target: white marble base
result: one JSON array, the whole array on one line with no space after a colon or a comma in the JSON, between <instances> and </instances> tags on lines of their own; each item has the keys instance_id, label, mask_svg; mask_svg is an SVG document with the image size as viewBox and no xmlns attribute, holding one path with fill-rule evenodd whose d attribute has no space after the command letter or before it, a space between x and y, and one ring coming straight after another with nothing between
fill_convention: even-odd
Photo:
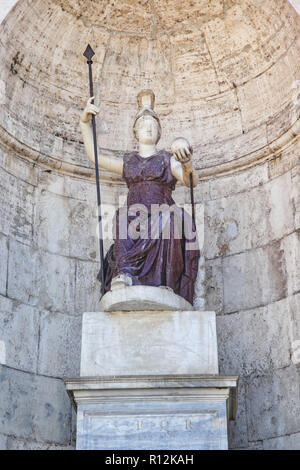
<instances>
[{"instance_id":1,"label":"white marble base","mask_svg":"<svg viewBox=\"0 0 300 470\"><path fill-rule=\"evenodd\" d=\"M147 310L145 311L170 310L193 310L193 306L183 298L177 295L169 288L163 287L141 286L128 286L121 288L117 288L106 293L102 298L100 302L99 309L101 311L140 311Z\"/></svg>"},{"instance_id":2,"label":"white marble base","mask_svg":"<svg viewBox=\"0 0 300 470\"><path fill-rule=\"evenodd\" d=\"M218 361L216 327L215 313L202 311L162 311L158 312L150 311L142 311L138 312L99 312L87 313L83 314L81 361L81 376L163 375L186 374L218 374Z\"/></svg>"},{"instance_id":3,"label":"white marble base","mask_svg":"<svg viewBox=\"0 0 300 470\"><path fill-rule=\"evenodd\" d=\"M68 392L77 409L77 450L130 450L134 449L163 450L181 449L186 450L227 450L227 421L234 418L236 405L236 393L237 377L195 376L188 376L133 377L109 377L70 379L65 381Z\"/></svg>"},{"instance_id":4,"label":"white marble base","mask_svg":"<svg viewBox=\"0 0 300 470\"><path fill-rule=\"evenodd\" d=\"M227 430L228 419L235 419L237 377L218 377L218 361L215 312L192 311L166 311L102 312L84 313L83 318L81 362L81 377L65 380L68 393L77 411L77 450L131 450L135 449L160 450L195 450L228 449Z\"/></svg>"}]
</instances>

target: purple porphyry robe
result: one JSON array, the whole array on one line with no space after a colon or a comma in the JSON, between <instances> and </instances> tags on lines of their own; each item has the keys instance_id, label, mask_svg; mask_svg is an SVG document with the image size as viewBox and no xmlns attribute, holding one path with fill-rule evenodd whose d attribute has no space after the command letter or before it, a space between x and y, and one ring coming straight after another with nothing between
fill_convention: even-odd
<instances>
[{"instance_id":1,"label":"purple porphyry robe","mask_svg":"<svg viewBox=\"0 0 300 470\"><path fill-rule=\"evenodd\" d=\"M132 279L133 285L166 286L171 288L193 305L194 283L197 275L199 255L198 243L195 234L195 228L190 217L187 212L175 205L172 194L177 181L172 174L170 163L171 153L162 150L151 156L146 158L141 157L136 151L124 155L123 177L129 189L127 200L127 206L118 210L115 217L116 229L115 243L111 246L105 258L104 266L105 284L105 291L110 290L111 279L121 273L129 275ZM146 223L132 225L136 230L135 235L126 232L131 223L135 221L142 212L128 213L128 209L136 204L142 204L147 208ZM154 216L150 209L162 204L166 204L168 214L171 205L175 210L168 218L161 214ZM190 228L189 237L184 229L184 224ZM168 220L169 230L165 227ZM124 234L124 219L126 229ZM136 238L140 231L140 236Z\"/></svg>"}]
</instances>

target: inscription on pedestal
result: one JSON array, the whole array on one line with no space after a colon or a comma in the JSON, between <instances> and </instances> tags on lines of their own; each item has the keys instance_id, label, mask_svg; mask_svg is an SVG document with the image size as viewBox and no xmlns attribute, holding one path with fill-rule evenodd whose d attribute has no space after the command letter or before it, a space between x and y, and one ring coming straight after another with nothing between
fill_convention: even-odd
<instances>
[{"instance_id":1,"label":"inscription on pedestal","mask_svg":"<svg viewBox=\"0 0 300 470\"><path fill-rule=\"evenodd\" d=\"M78 428L77 449L162 449L166 450L175 449L227 449L226 414L225 403L219 403L200 403L201 410L192 413L188 410L181 413L148 413L136 415L130 414L114 414L104 415L91 405L81 405L78 414Z\"/></svg>"}]
</instances>

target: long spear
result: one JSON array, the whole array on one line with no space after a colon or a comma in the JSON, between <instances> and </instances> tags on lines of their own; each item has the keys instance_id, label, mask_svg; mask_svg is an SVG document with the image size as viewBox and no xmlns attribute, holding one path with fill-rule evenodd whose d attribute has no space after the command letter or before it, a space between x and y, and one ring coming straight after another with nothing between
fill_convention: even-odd
<instances>
[{"instance_id":1,"label":"long spear","mask_svg":"<svg viewBox=\"0 0 300 470\"><path fill-rule=\"evenodd\" d=\"M190 189L190 194L192 209L192 219L194 223L195 227L196 227L195 211L194 196L193 179L193 174L191 171L189 175Z\"/></svg>"},{"instance_id":2,"label":"long spear","mask_svg":"<svg viewBox=\"0 0 300 470\"><path fill-rule=\"evenodd\" d=\"M98 153L97 149L96 126L95 116L93 114L92 117L93 138L94 146L95 165L96 179L97 194L98 214L99 234L100 256L100 270L101 292L102 297L105 293L104 276L104 261L103 238L102 224L101 205L100 183L99 176ZM89 79L90 93L90 97L94 96L93 86L92 67L92 58L95 54L93 50L89 44L88 45L83 55L87 58L87 63L89 67ZM94 99L90 102L94 105Z\"/></svg>"}]
</instances>

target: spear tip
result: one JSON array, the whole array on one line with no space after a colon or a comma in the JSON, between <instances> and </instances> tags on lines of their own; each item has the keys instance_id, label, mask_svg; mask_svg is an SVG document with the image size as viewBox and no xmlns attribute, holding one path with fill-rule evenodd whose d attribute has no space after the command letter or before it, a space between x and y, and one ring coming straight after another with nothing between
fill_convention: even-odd
<instances>
[{"instance_id":1,"label":"spear tip","mask_svg":"<svg viewBox=\"0 0 300 470\"><path fill-rule=\"evenodd\" d=\"M90 45L89 43L88 46L86 48L85 52L82 54L89 60L93 59L92 58L95 54L91 46Z\"/></svg>"}]
</instances>

